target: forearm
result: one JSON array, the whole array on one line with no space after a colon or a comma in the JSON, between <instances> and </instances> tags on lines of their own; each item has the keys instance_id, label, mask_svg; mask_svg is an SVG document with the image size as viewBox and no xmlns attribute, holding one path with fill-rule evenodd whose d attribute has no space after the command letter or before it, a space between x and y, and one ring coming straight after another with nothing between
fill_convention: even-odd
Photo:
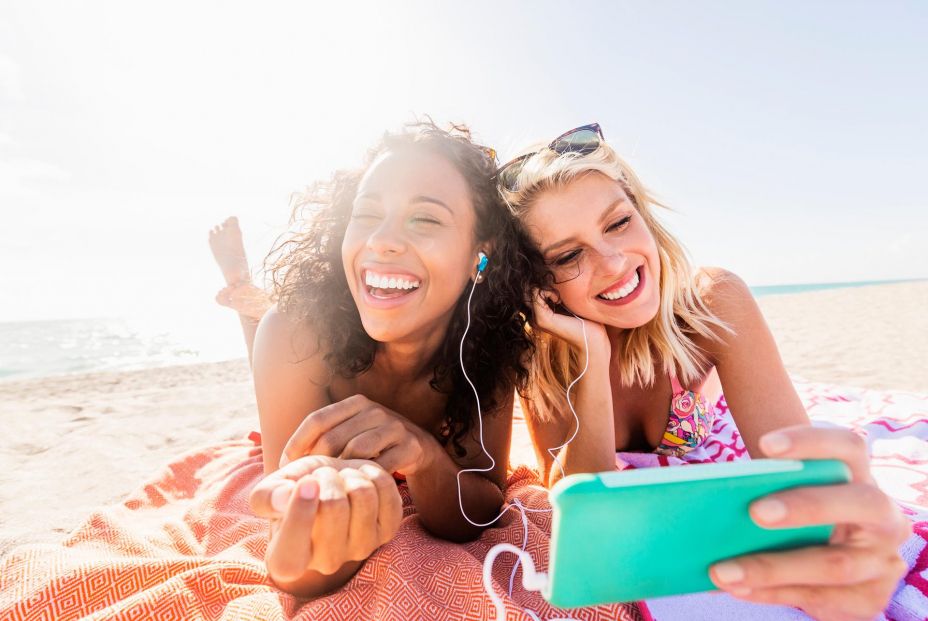
<instances>
[{"instance_id":1,"label":"forearm","mask_svg":"<svg viewBox=\"0 0 928 621\"><path fill-rule=\"evenodd\" d=\"M504 499L502 491L495 483L479 472L465 472L460 475L460 503L458 495L458 472L462 469L436 441L430 450L432 454L429 465L416 474L408 475L407 480L419 519L425 528L438 537L457 542L473 540L480 535L484 527L472 525L462 514L462 507L471 521L482 525L497 517Z\"/></svg>"},{"instance_id":2,"label":"forearm","mask_svg":"<svg viewBox=\"0 0 928 621\"><path fill-rule=\"evenodd\" d=\"M561 413L568 421L567 434L560 443L568 442L576 428L577 432L569 444L555 453L557 463L551 463L546 475L549 488L566 474L598 472L613 470L615 466L615 426L609 372L609 358L607 352L591 351L588 371L571 392L571 400L579 419L578 428L571 411Z\"/></svg>"}]
</instances>

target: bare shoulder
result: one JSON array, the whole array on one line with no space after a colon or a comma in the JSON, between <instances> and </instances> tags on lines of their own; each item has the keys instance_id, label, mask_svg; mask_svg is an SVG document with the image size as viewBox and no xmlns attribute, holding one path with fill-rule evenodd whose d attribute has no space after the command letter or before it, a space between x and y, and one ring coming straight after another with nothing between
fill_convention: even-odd
<instances>
[{"instance_id":1,"label":"bare shoulder","mask_svg":"<svg viewBox=\"0 0 928 621\"><path fill-rule=\"evenodd\" d=\"M274 306L261 318L256 334L253 353L253 379L262 437L265 472L271 472L277 469L284 446L308 414L330 403L328 388L331 378L319 340L309 327L280 311Z\"/></svg>"},{"instance_id":2,"label":"bare shoulder","mask_svg":"<svg viewBox=\"0 0 928 621\"><path fill-rule=\"evenodd\" d=\"M318 380L322 378L325 368L323 347L317 333L308 322L295 320L290 316L282 312L274 305L264 315L258 325L255 341L255 367L264 366L294 365L313 375Z\"/></svg>"},{"instance_id":3,"label":"bare shoulder","mask_svg":"<svg viewBox=\"0 0 928 621\"><path fill-rule=\"evenodd\" d=\"M694 279L696 290L709 310L720 319L725 322L736 320L745 312L750 312L757 307L753 295L745 282L737 275L723 268L715 267L704 267L699 269Z\"/></svg>"},{"instance_id":4,"label":"bare shoulder","mask_svg":"<svg viewBox=\"0 0 928 621\"><path fill-rule=\"evenodd\" d=\"M760 309L747 284L737 275L725 269L716 267L707 267L699 270L695 277L695 288L709 312L725 326L710 327L716 338L697 338L698 344L716 358L728 351L735 340L754 338L758 330L766 331L766 326Z\"/></svg>"}]
</instances>

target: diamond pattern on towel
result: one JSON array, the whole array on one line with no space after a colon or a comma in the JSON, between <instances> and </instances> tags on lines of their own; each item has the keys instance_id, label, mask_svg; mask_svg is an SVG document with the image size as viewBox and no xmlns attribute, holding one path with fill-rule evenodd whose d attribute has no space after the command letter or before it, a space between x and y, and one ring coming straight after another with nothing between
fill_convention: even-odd
<instances>
[{"instance_id":1,"label":"diamond pattern on towel","mask_svg":"<svg viewBox=\"0 0 928 621\"><path fill-rule=\"evenodd\" d=\"M227 442L184 455L118 505L100 508L59 544L20 546L0 561L0 619L21 621L86 619L91 621L140 619L345 620L487 619L491 614L491 604L482 587L482 562L491 545L504 540L522 546L523 526L518 515L510 514L472 543L460 545L433 538L420 527L405 484L400 487L404 502L404 520L395 539L378 550L343 589L312 601L300 600L275 588L268 580L263 559L267 544L268 522L252 515L247 500L251 488L263 473L259 436L253 434L252 441ZM532 471L523 466L510 473L508 495L533 508L547 507L545 495ZM516 590L511 599L504 595L509 619L531 619L521 606L527 606L545 618L560 615L537 594ZM545 514L530 514L528 551L546 568L550 518ZM637 606L614 605L582 610L573 615L579 619L643 620ZM494 566L498 591L504 594L515 559L503 557Z\"/></svg>"}]
</instances>

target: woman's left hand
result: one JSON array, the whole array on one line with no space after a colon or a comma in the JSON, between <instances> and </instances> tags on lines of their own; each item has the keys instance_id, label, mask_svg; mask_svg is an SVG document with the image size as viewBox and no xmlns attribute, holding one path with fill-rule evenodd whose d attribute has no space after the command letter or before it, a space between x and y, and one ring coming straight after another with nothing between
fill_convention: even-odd
<instances>
[{"instance_id":1,"label":"woman's left hand","mask_svg":"<svg viewBox=\"0 0 928 621\"><path fill-rule=\"evenodd\" d=\"M432 454L429 450L438 442L426 431L399 414L361 395L356 395L309 413L290 438L284 449L280 462L280 466L307 455L320 455L344 459L366 459L376 462L388 472L399 472L407 476L426 468Z\"/></svg>"},{"instance_id":2,"label":"woman's left hand","mask_svg":"<svg viewBox=\"0 0 928 621\"><path fill-rule=\"evenodd\" d=\"M851 480L848 484L799 488L771 495L752 503L750 513L755 522L765 528L780 528L832 523L836 526L828 545L744 556L714 565L710 573L712 580L720 589L747 601L795 606L818 620L849 620L872 619L883 611L908 567L899 554L899 547L911 534L911 525L894 502L877 487L871 475L865 440L849 430L797 426L776 431L761 437L760 447L768 457L788 459L839 459L849 465Z\"/></svg>"}]
</instances>

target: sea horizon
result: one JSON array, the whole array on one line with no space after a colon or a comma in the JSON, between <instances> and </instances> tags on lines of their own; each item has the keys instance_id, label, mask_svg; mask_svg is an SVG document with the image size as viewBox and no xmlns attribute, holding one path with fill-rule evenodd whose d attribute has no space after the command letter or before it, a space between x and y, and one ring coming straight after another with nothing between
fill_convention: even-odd
<instances>
[{"instance_id":1,"label":"sea horizon","mask_svg":"<svg viewBox=\"0 0 928 621\"><path fill-rule=\"evenodd\" d=\"M247 356L236 320L218 326L216 321L205 321L197 325L172 326L166 321L157 326L149 320L121 317L100 317L94 318L44 319L12 321L0 321L0 382L92 372L131 370L239 359ZM924 278L910 279L857 281L749 286L755 297L800 294L826 290L895 284L928 280Z\"/></svg>"},{"instance_id":2,"label":"sea horizon","mask_svg":"<svg viewBox=\"0 0 928 621\"><path fill-rule=\"evenodd\" d=\"M762 297L770 295L780 295L846 288L919 282L928 280L928 278L908 278L904 279L878 280L849 281L774 285L748 286L755 297Z\"/></svg>"}]
</instances>

